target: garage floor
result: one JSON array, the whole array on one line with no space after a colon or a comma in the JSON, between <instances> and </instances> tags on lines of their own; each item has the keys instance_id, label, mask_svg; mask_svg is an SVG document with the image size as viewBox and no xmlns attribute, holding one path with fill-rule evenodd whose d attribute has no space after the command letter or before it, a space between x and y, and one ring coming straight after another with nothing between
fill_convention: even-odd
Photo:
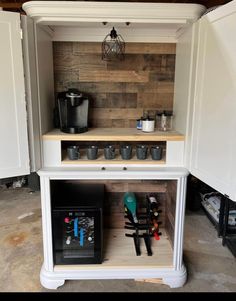
<instances>
[{"instance_id":1,"label":"garage floor","mask_svg":"<svg viewBox=\"0 0 236 301\"><path fill-rule=\"evenodd\" d=\"M57 292L236 292L236 260L227 248L222 246L221 239L217 237L216 230L202 211L196 213L186 212L185 227L184 259L188 272L188 279L186 284L181 288L175 289L171 289L166 285L137 282L133 280L100 280L66 281L64 286L58 288ZM39 281L39 274L43 259L41 225L40 192L32 192L27 188L0 188L0 240L1 244L0 253L0 292L47 292L48 290L42 287Z\"/></svg>"}]
</instances>

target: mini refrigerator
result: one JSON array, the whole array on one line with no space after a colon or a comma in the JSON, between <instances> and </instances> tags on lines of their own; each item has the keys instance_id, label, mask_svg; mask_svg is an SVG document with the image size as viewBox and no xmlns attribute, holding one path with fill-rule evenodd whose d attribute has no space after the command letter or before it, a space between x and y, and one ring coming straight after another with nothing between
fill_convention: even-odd
<instances>
[{"instance_id":1,"label":"mini refrigerator","mask_svg":"<svg viewBox=\"0 0 236 301\"><path fill-rule=\"evenodd\" d=\"M51 183L52 207L52 223L53 245L53 250L54 264L94 264L102 262L103 230L103 221L102 216L103 212L104 190L104 185L96 184L81 184L56 180Z\"/></svg>"}]
</instances>

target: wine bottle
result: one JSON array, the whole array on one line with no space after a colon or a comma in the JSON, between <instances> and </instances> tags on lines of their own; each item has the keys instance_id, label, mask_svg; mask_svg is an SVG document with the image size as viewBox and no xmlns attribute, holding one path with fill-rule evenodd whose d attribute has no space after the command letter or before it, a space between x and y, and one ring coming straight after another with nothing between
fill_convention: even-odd
<instances>
[{"instance_id":1,"label":"wine bottle","mask_svg":"<svg viewBox=\"0 0 236 301\"><path fill-rule=\"evenodd\" d=\"M159 215L158 204L156 197L154 195L150 195L149 194L148 199L150 203L150 211L156 218Z\"/></svg>"},{"instance_id":2,"label":"wine bottle","mask_svg":"<svg viewBox=\"0 0 236 301\"><path fill-rule=\"evenodd\" d=\"M138 223L138 220L136 215L137 205L137 201L134 193L132 192L126 192L124 196L124 197L123 201L125 206L132 216L133 220L134 223Z\"/></svg>"}]
</instances>

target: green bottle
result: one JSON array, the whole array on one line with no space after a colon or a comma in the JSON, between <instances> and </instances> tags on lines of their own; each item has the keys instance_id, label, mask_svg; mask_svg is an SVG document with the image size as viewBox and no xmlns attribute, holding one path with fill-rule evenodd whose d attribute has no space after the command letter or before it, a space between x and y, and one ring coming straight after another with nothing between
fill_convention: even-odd
<instances>
[{"instance_id":1,"label":"green bottle","mask_svg":"<svg viewBox=\"0 0 236 301\"><path fill-rule=\"evenodd\" d=\"M126 192L123 199L124 204L125 208L127 208L131 214L133 218L134 223L138 223L138 220L136 215L137 203L135 195L133 192Z\"/></svg>"}]
</instances>

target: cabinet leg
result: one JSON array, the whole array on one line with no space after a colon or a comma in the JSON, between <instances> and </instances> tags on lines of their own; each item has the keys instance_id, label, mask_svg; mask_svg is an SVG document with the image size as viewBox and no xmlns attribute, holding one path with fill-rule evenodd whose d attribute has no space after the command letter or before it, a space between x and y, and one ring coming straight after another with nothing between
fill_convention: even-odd
<instances>
[{"instance_id":1,"label":"cabinet leg","mask_svg":"<svg viewBox=\"0 0 236 301\"><path fill-rule=\"evenodd\" d=\"M223 229L222 238L222 244L224 247L225 243L225 239L227 234L228 226L229 210L229 199L227 197L223 196L225 204L224 217Z\"/></svg>"},{"instance_id":2,"label":"cabinet leg","mask_svg":"<svg viewBox=\"0 0 236 301\"><path fill-rule=\"evenodd\" d=\"M218 233L218 237L222 236L223 234L224 217L225 205L225 197L223 196L221 196L221 201L220 205L219 218Z\"/></svg>"},{"instance_id":3,"label":"cabinet leg","mask_svg":"<svg viewBox=\"0 0 236 301\"><path fill-rule=\"evenodd\" d=\"M61 286L65 283L65 279L56 279L56 276L53 275L53 273L47 272L42 266L40 274L40 281L42 286L48 289L56 289L60 286Z\"/></svg>"},{"instance_id":4,"label":"cabinet leg","mask_svg":"<svg viewBox=\"0 0 236 301\"><path fill-rule=\"evenodd\" d=\"M179 271L175 271L174 274L167 276L169 275L164 276L162 279L162 283L167 285L171 288L178 288L183 286L186 282L187 278L187 274L185 266L182 266L182 269Z\"/></svg>"}]
</instances>

